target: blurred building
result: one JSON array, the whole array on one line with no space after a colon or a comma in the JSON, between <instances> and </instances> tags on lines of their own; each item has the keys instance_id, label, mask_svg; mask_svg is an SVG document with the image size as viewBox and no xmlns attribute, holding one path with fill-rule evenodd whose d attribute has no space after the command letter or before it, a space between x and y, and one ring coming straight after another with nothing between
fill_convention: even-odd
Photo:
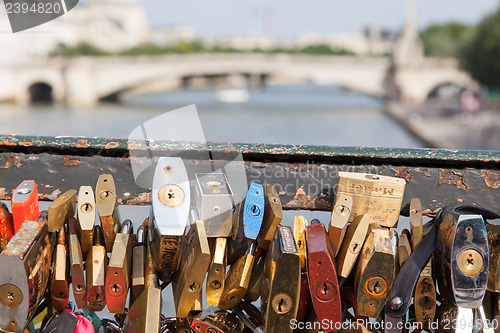
<instances>
[{"instance_id":1,"label":"blurred building","mask_svg":"<svg viewBox=\"0 0 500 333\"><path fill-rule=\"evenodd\" d=\"M64 15L50 22L16 34L11 33L8 17L5 11L0 11L0 36L0 61L11 61L24 60L35 57L46 57L58 44L63 43L70 46L86 43L110 52L117 52L149 41L151 37L151 29L144 8L139 0L89 0L78 4L75 8Z\"/></svg>"},{"instance_id":2,"label":"blurred building","mask_svg":"<svg viewBox=\"0 0 500 333\"><path fill-rule=\"evenodd\" d=\"M174 26L172 27L156 27L152 28L150 42L155 45L162 45L160 46L169 45L174 45L178 44L182 42L192 42L196 39L196 35L194 29L190 27L186 26Z\"/></svg>"}]
</instances>

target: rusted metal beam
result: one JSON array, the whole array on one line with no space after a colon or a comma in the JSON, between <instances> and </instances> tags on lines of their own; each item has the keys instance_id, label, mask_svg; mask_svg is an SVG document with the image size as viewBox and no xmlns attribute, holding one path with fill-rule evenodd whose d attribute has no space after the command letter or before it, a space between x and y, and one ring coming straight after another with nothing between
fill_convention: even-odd
<instances>
[{"instance_id":1,"label":"rusted metal beam","mask_svg":"<svg viewBox=\"0 0 500 333\"><path fill-rule=\"evenodd\" d=\"M130 205L143 205L151 203L150 190L136 186L131 169L129 148L139 152L150 150L157 156L174 154L183 156L187 164L195 169L201 159L210 151L216 160L226 160L241 152L244 158L248 181L273 184L277 189L285 209L330 210L339 171L352 171L402 177L407 181L403 206L407 205L413 197L421 198L424 211L428 214L447 204L473 204L498 210L500 199L500 151L468 151L421 149L396 149L249 144L217 143L206 144L183 142L128 142L123 139L108 139L64 137L60 138L1 136L0 141L0 199L10 199L12 191L22 180L31 179L37 181L40 200L53 200L60 194L71 188L76 189L82 185L95 185L100 174L111 173L115 178L119 202Z\"/></svg>"}]
</instances>

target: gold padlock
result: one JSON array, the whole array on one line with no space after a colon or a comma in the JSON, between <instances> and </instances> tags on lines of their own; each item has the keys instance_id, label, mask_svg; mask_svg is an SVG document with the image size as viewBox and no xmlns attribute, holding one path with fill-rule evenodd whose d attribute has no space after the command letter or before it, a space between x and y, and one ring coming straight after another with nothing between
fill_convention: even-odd
<instances>
[{"instance_id":1,"label":"gold padlock","mask_svg":"<svg viewBox=\"0 0 500 333\"><path fill-rule=\"evenodd\" d=\"M96 213L96 207L94 194L93 190L91 186L81 186L78 193L77 210L77 216L79 224L81 231L81 242L82 254L85 259L88 252L92 246L93 228L95 223Z\"/></svg>"},{"instance_id":2,"label":"gold padlock","mask_svg":"<svg viewBox=\"0 0 500 333\"><path fill-rule=\"evenodd\" d=\"M132 260L132 251L131 234L133 231L131 220L125 220L121 227L121 231L116 235L107 270L105 287L106 293L106 301L108 309L112 313L122 313L124 312L130 284L131 266Z\"/></svg>"},{"instance_id":3,"label":"gold padlock","mask_svg":"<svg viewBox=\"0 0 500 333\"><path fill-rule=\"evenodd\" d=\"M137 299L144 289L145 287L145 273L146 257L147 237L148 227L145 225L141 225L137 230L137 241L133 248L132 273L132 295L134 299Z\"/></svg>"},{"instance_id":4,"label":"gold padlock","mask_svg":"<svg viewBox=\"0 0 500 333\"><path fill-rule=\"evenodd\" d=\"M301 268L304 272L306 269L306 229L308 224L306 219L302 216L298 215L294 219L294 223L293 234L296 245L299 254L300 260Z\"/></svg>"},{"instance_id":5,"label":"gold padlock","mask_svg":"<svg viewBox=\"0 0 500 333\"><path fill-rule=\"evenodd\" d=\"M208 273L206 285L206 289L207 303L214 306L218 305L224 286L226 270L226 261L227 243L227 239L219 237L219 238L214 239L214 247L213 254L210 266Z\"/></svg>"},{"instance_id":6,"label":"gold padlock","mask_svg":"<svg viewBox=\"0 0 500 333\"><path fill-rule=\"evenodd\" d=\"M116 234L115 231L115 223L119 221L118 212L116 208L117 202L117 196L115 184L112 175L108 174L104 174L99 176L96 188L96 205L98 213L99 214L105 241L105 247L107 252L111 252Z\"/></svg>"},{"instance_id":7,"label":"gold padlock","mask_svg":"<svg viewBox=\"0 0 500 333\"><path fill-rule=\"evenodd\" d=\"M296 317L298 308L299 300L301 272L300 257L295 245L292 232L288 227L278 227L275 233L272 248L268 253L275 264L274 276L270 285L269 297L267 300L265 315L265 332L292 332L293 330L290 324Z\"/></svg>"},{"instance_id":8,"label":"gold padlock","mask_svg":"<svg viewBox=\"0 0 500 333\"><path fill-rule=\"evenodd\" d=\"M410 244L410 240L408 237L408 233L406 228L401 234L399 237L398 250L399 261L399 266L402 267L406 261L407 261L410 256L412 252L412 247Z\"/></svg>"},{"instance_id":9,"label":"gold padlock","mask_svg":"<svg viewBox=\"0 0 500 333\"><path fill-rule=\"evenodd\" d=\"M85 274L83 261L83 257L78 236L78 225L76 219L73 217L68 220L69 244L69 253L71 273L71 280L73 292L74 297L76 305L79 309L83 309L86 305L86 295Z\"/></svg>"},{"instance_id":10,"label":"gold padlock","mask_svg":"<svg viewBox=\"0 0 500 333\"><path fill-rule=\"evenodd\" d=\"M22 332L24 328L31 320L44 295L49 281L55 235L48 232L47 223L26 220L19 227L17 231L0 255L0 267L9 268L0 270L0 330L11 332Z\"/></svg>"},{"instance_id":11,"label":"gold padlock","mask_svg":"<svg viewBox=\"0 0 500 333\"><path fill-rule=\"evenodd\" d=\"M55 310L60 311L64 310L68 304L69 296L69 287L68 283L69 279L69 272L67 262L67 253L65 233L65 227L59 228L58 241L55 254L50 287L50 303Z\"/></svg>"},{"instance_id":12,"label":"gold padlock","mask_svg":"<svg viewBox=\"0 0 500 333\"><path fill-rule=\"evenodd\" d=\"M356 216L356 217L348 228L342 245L337 257L336 258L337 272L340 277L346 279L349 275L354 266L363 246L371 220L371 216L368 214L364 214Z\"/></svg>"},{"instance_id":13,"label":"gold padlock","mask_svg":"<svg viewBox=\"0 0 500 333\"><path fill-rule=\"evenodd\" d=\"M261 257L264 252L267 251L272 240L276 229L279 224L280 224L283 217L282 208L281 202L278 194L274 186L270 184L266 184L265 188L264 207L264 215L262 224L261 228L257 237L257 242L258 246L255 253L255 258Z\"/></svg>"},{"instance_id":14,"label":"gold padlock","mask_svg":"<svg viewBox=\"0 0 500 333\"><path fill-rule=\"evenodd\" d=\"M86 297L87 307L90 311L101 311L106 305L105 281L108 259L107 257L103 232L100 226L96 225L94 226L93 241L93 245L87 256L86 267L87 299Z\"/></svg>"},{"instance_id":15,"label":"gold padlock","mask_svg":"<svg viewBox=\"0 0 500 333\"><path fill-rule=\"evenodd\" d=\"M406 181L401 178L362 173L343 172L339 172L338 188L337 188L335 206L343 193L353 198L353 205L349 220L351 223L356 216L363 214L370 214L373 223L386 227L396 227L398 222Z\"/></svg>"},{"instance_id":16,"label":"gold padlock","mask_svg":"<svg viewBox=\"0 0 500 333\"><path fill-rule=\"evenodd\" d=\"M130 308L124 322L123 329L124 333L140 333L159 332L160 326L161 300L161 290L158 286L158 281L149 246L147 246L147 254L145 274L145 288Z\"/></svg>"},{"instance_id":17,"label":"gold padlock","mask_svg":"<svg viewBox=\"0 0 500 333\"><path fill-rule=\"evenodd\" d=\"M64 193L54 200L50 205L48 209L48 228L49 232L55 232L62 228L66 222L69 218L74 216L77 196L77 192L72 189Z\"/></svg>"},{"instance_id":18,"label":"gold padlock","mask_svg":"<svg viewBox=\"0 0 500 333\"><path fill-rule=\"evenodd\" d=\"M202 285L205 279L210 262L210 251L203 222L197 220L191 227L183 242L182 258L179 269L173 276L172 281L173 295L177 318L183 318L187 316L192 308L202 288Z\"/></svg>"},{"instance_id":19,"label":"gold padlock","mask_svg":"<svg viewBox=\"0 0 500 333\"><path fill-rule=\"evenodd\" d=\"M360 316L376 318L385 305L389 294L389 291L394 281L396 273L397 237L395 231L371 225L368 235L360 255L356 269L355 276L355 284L357 303L356 314Z\"/></svg>"},{"instance_id":20,"label":"gold padlock","mask_svg":"<svg viewBox=\"0 0 500 333\"><path fill-rule=\"evenodd\" d=\"M227 274L223 292L219 302L219 308L223 310L228 310L232 308L242 300L247 291L255 259L254 254L256 247L256 241L250 245L250 246L244 256L237 260L230 268Z\"/></svg>"},{"instance_id":21,"label":"gold padlock","mask_svg":"<svg viewBox=\"0 0 500 333\"><path fill-rule=\"evenodd\" d=\"M245 299L253 302L257 300L261 295L262 288L262 284L264 279L264 273L265 261L266 261L264 257L258 258L260 259L255 258L256 262L254 265L251 275L247 292L244 298Z\"/></svg>"},{"instance_id":22,"label":"gold padlock","mask_svg":"<svg viewBox=\"0 0 500 333\"><path fill-rule=\"evenodd\" d=\"M500 225L487 224L486 227L488 235L489 248L490 252L490 256L488 278L487 289L492 292L499 293L500 291Z\"/></svg>"},{"instance_id":23,"label":"gold padlock","mask_svg":"<svg viewBox=\"0 0 500 333\"><path fill-rule=\"evenodd\" d=\"M341 194L337 200L332 210L331 220L328 231L328 235L331 242L334 255L337 256L342 244L348 224L349 219L353 204L353 200L351 196L345 194Z\"/></svg>"},{"instance_id":24,"label":"gold padlock","mask_svg":"<svg viewBox=\"0 0 500 333\"><path fill-rule=\"evenodd\" d=\"M421 201L417 198L412 198L410 205L410 215L411 233L412 247L414 251L418 245L421 241L423 237L423 231L422 210Z\"/></svg>"}]
</instances>

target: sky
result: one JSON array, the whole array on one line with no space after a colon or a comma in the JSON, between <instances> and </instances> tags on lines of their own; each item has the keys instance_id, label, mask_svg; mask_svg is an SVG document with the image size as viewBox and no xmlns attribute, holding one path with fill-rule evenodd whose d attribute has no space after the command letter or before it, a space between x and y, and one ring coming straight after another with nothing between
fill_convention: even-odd
<instances>
[{"instance_id":1,"label":"sky","mask_svg":"<svg viewBox=\"0 0 500 333\"><path fill-rule=\"evenodd\" d=\"M143 0L152 26L166 26L183 25L193 27L198 35L207 36L219 36L260 32L265 32L277 37L293 37L305 32L334 33L354 33L364 26L371 25L379 26L393 30L399 30L403 22L405 10L405 0L331 0L251 0L247 1L235 0ZM416 0L418 28L422 29L431 24L453 21L474 24L487 14L498 8L500 0ZM262 19L265 17L273 19Z\"/></svg>"}]
</instances>

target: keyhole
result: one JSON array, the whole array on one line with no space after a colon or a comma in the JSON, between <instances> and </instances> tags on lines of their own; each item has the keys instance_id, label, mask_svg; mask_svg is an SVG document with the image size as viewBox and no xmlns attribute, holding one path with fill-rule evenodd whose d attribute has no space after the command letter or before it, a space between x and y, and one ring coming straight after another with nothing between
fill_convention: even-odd
<instances>
[{"instance_id":1,"label":"keyhole","mask_svg":"<svg viewBox=\"0 0 500 333\"><path fill-rule=\"evenodd\" d=\"M322 291L323 295L327 296L329 291L328 292L328 287L326 283L323 283L322 287L323 287Z\"/></svg>"},{"instance_id":2,"label":"keyhole","mask_svg":"<svg viewBox=\"0 0 500 333\"><path fill-rule=\"evenodd\" d=\"M279 303L278 306L278 312L283 312L283 306L285 302L283 298L281 298Z\"/></svg>"},{"instance_id":3,"label":"keyhole","mask_svg":"<svg viewBox=\"0 0 500 333\"><path fill-rule=\"evenodd\" d=\"M88 203L86 203L81 206L81 210L84 212L90 212L92 209L92 205Z\"/></svg>"},{"instance_id":4,"label":"keyhole","mask_svg":"<svg viewBox=\"0 0 500 333\"><path fill-rule=\"evenodd\" d=\"M175 197L174 193L168 193L168 199L175 199Z\"/></svg>"},{"instance_id":5,"label":"keyhole","mask_svg":"<svg viewBox=\"0 0 500 333\"><path fill-rule=\"evenodd\" d=\"M374 292L378 293L379 291L379 281L376 281L376 282L373 288Z\"/></svg>"},{"instance_id":6,"label":"keyhole","mask_svg":"<svg viewBox=\"0 0 500 333\"><path fill-rule=\"evenodd\" d=\"M473 258L468 258L467 261L468 265L474 265L474 263Z\"/></svg>"},{"instance_id":7,"label":"keyhole","mask_svg":"<svg viewBox=\"0 0 500 333\"><path fill-rule=\"evenodd\" d=\"M118 285L117 284L113 284L112 289L115 294L119 293L118 292Z\"/></svg>"},{"instance_id":8,"label":"keyhole","mask_svg":"<svg viewBox=\"0 0 500 333\"><path fill-rule=\"evenodd\" d=\"M359 252L360 248L359 244L358 243L354 243L352 244L350 249L353 254L357 254Z\"/></svg>"},{"instance_id":9,"label":"keyhole","mask_svg":"<svg viewBox=\"0 0 500 333\"><path fill-rule=\"evenodd\" d=\"M254 216L258 216L260 214L260 210L258 206L256 205L252 205L250 208L250 214Z\"/></svg>"},{"instance_id":10,"label":"keyhole","mask_svg":"<svg viewBox=\"0 0 500 333\"><path fill-rule=\"evenodd\" d=\"M9 300L10 301L12 302L14 299L14 294L10 292L8 292L8 296L7 297Z\"/></svg>"}]
</instances>

